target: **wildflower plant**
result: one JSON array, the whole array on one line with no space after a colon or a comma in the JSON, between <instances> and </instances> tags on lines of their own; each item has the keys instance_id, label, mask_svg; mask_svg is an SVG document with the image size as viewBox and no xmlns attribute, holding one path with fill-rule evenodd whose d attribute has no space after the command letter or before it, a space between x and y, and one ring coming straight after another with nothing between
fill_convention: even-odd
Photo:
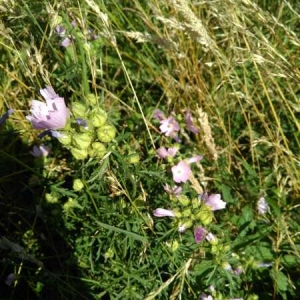
<instances>
[{"instance_id":1,"label":"wildflower plant","mask_svg":"<svg viewBox=\"0 0 300 300\"><path fill-rule=\"evenodd\" d=\"M10 1L0 6L1 19L0 158L0 263L1 269L0 298L52 299L217 299L222 300L299 299L299 192L299 126L298 122L299 58L298 13L293 1L276 2L256 1L191 1L181 0L159 1L71 1ZM41 95L32 97L37 86Z\"/></svg>"},{"instance_id":2,"label":"wildflower plant","mask_svg":"<svg viewBox=\"0 0 300 300\"><path fill-rule=\"evenodd\" d=\"M37 129L43 129L52 136L57 138L66 148L70 150L74 158L79 160L89 157L96 157L101 158L107 153L105 144L112 141L116 135L116 131L114 127L108 123L107 113L103 110L97 107L91 109L94 100L93 95L89 95L90 104L86 106L78 102L74 102L72 106L71 117L64 100L55 93L52 87L48 86L40 91L42 96L46 99L46 103L32 99L30 112L33 115L27 116L27 119L32 122L33 127ZM55 130L60 128L60 131Z\"/></svg>"}]
</instances>

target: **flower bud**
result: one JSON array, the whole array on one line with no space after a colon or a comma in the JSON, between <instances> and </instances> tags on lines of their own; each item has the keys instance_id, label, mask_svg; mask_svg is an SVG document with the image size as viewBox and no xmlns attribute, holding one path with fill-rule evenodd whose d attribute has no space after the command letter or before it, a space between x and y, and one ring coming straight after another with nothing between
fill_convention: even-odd
<instances>
[{"instance_id":1,"label":"flower bud","mask_svg":"<svg viewBox=\"0 0 300 300\"><path fill-rule=\"evenodd\" d=\"M193 226L192 220L191 222L190 220L179 224L178 230L179 232L183 232L187 229L188 229Z\"/></svg>"},{"instance_id":2,"label":"flower bud","mask_svg":"<svg viewBox=\"0 0 300 300\"><path fill-rule=\"evenodd\" d=\"M107 152L106 149L105 145L99 142L95 142L90 146L92 146L90 150L89 151L89 155L93 157L93 156L97 156L98 158L102 158L106 153Z\"/></svg>"},{"instance_id":3,"label":"flower bud","mask_svg":"<svg viewBox=\"0 0 300 300\"><path fill-rule=\"evenodd\" d=\"M185 217L189 217L191 214L191 209L189 208L187 209L186 209L182 212L182 216Z\"/></svg>"},{"instance_id":4,"label":"flower bud","mask_svg":"<svg viewBox=\"0 0 300 300\"><path fill-rule=\"evenodd\" d=\"M227 262L222 262L221 266L224 270L228 271L232 271L232 269L231 265Z\"/></svg>"},{"instance_id":5,"label":"flower bud","mask_svg":"<svg viewBox=\"0 0 300 300\"><path fill-rule=\"evenodd\" d=\"M87 107L83 104L79 102L75 102L73 103L72 104L72 112L75 118L85 118L86 114Z\"/></svg>"},{"instance_id":6,"label":"flower bud","mask_svg":"<svg viewBox=\"0 0 300 300\"><path fill-rule=\"evenodd\" d=\"M138 163L140 161L140 157L139 154L135 153L133 153L129 155L128 158L128 162L132 164Z\"/></svg>"},{"instance_id":7,"label":"flower bud","mask_svg":"<svg viewBox=\"0 0 300 300\"><path fill-rule=\"evenodd\" d=\"M192 199L192 207L195 209L199 207L200 206L200 202L197 198L193 198L195 199Z\"/></svg>"},{"instance_id":8,"label":"flower bud","mask_svg":"<svg viewBox=\"0 0 300 300\"><path fill-rule=\"evenodd\" d=\"M45 198L48 203L53 203L51 204L56 203L58 202L58 198L49 193L46 193L45 196Z\"/></svg>"},{"instance_id":9,"label":"flower bud","mask_svg":"<svg viewBox=\"0 0 300 300\"><path fill-rule=\"evenodd\" d=\"M100 127L97 132L98 139L102 142L108 143L114 139L116 135L116 131L114 127L110 125L105 125L101 127Z\"/></svg>"},{"instance_id":10,"label":"flower bud","mask_svg":"<svg viewBox=\"0 0 300 300\"><path fill-rule=\"evenodd\" d=\"M67 211L73 208L83 208L78 204L77 200L76 200L72 198L68 198L67 202L63 205L63 209L66 211Z\"/></svg>"},{"instance_id":11,"label":"flower bud","mask_svg":"<svg viewBox=\"0 0 300 300\"><path fill-rule=\"evenodd\" d=\"M76 191L80 191L82 190L84 186L83 182L79 179L75 179L73 182L73 189Z\"/></svg>"},{"instance_id":12,"label":"flower bud","mask_svg":"<svg viewBox=\"0 0 300 300\"><path fill-rule=\"evenodd\" d=\"M180 195L178 198L179 202L184 206L188 206L190 203L190 202L189 198L185 195Z\"/></svg>"},{"instance_id":13,"label":"flower bud","mask_svg":"<svg viewBox=\"0 0 300 300\"><path fill-rule=\"evenodd\" d=\"M196 218L204 225L208 225L212 222L213 216L213 214L209 206L202 205L199 212L196 214Z\"/></svg>"},{"instance_id":14,"label":"flower bud","mask_svg":"<svg viewBox=\"0 0 300 300\"><path fill-rule=\"evenodd\" d=\"M176 218L178 218L182 217L182 213L179 211L180 210L176 208L172 210Z\"/></svg>"},{"instance_id":15,"label":"flower bud","mask_svg":"<svg viewBox=\"0 0 300 300\"><path fill-rule=\"evenodd\" d=\"M87 150L77 149L78 148L73 148L72 147L71 152L75 159L79 160L84 159L88 156L88 154Z\"/></svg>"},{"instance_id":16,"label":"flower bud","mask_svg":"<svg viewBox=\"0 0 300 300\"><path fill-rule=\"evenodd\" d=\"M87 94L85 97L86 102L90 105L93 106L97 104L97 98L94 94L90 93L91 94Z\"/></svg>"},{"instance_id":17,"label":"flower bud","mask_svg":"<svg viewBox=\"0 0 300 300\"><path fill-rule=\"evenodd\" d=\"M58 138L59 142L62 144L66 146L70 144L71 142L71 138L70 134L63 132L61 136L59 137Z\"/></svg>"},{"instance_id":18,"label":"flower bud","mask_svg":"<svg viewBox=\"0 0 300 300\"><path fill-rule=\"evenodd\" d=\"M89 147L91 143L93 138L91 134L87 133L74 133L72 137L72 144L76 147L80 149L85 149L89 148Z\"/></svg>"},{"instance_id":19,"label":"flower bud","mask_svg":"<svg viewBox=\"0 0 300 300\"><path fill-rule=\"evenodd\" d=\"M104 110L100 109L96 109L98 110L92 112L89 117L94 127L100 127L104 125L106 123L107 119L107 114Z\"/></svg>"},{"instance_id":20,"label":"flower bud","mask_svg":"<svg viewBox=\"0 0 300 300\"><path fill-rule=\"evenodd\" d=\"M170 248L172 252L174 252L179 248L179 244L177 240L173 240L172 242L166 242L166 246Z\"/></svg>"}]
</instances>

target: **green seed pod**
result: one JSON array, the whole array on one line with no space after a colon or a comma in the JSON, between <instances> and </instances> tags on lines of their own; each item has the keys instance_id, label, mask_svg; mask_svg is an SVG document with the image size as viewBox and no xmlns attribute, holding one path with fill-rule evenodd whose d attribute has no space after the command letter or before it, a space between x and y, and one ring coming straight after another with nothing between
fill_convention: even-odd
<instances>
[{"instance_id":1,"label":"green seed pod","mask_svg":"<svg viewBox=\"0 0 300 300\"><path fill-rule=\"evenodd\" d=\"M178 197L178 201L184 206L186 206L190 204L190 202L189 198L185 195L181 195Z\"/></svg>"},{"instance_id":2,"label":"green seed pod","mask_svg":"<svg viewBox=\"0 0 300 300\"><path fill-rule=\"evenodd\" d=\"M91 94L87 94L85 97L86 102L91 106L93 106L97 104L97 98L94 94L90 93Z\"/></svg>"},{"instance_id":3,"label":"green seed pod","mask_svg":"<svg viewBox=\"0 0 300 300\"><path fill-rule=\"evenodd\" d=\"M58 137L59 142L64 145L66 146L70 144L71 142L71 137L69 133L67 133L63 132L61 137Z\"/></svg>"},{"instance_id":4,"label":"green seed pod","mask_svg":"<svg viewBox=\"0 0 300 300\"><path fill-rule=\"evenodd\" d=\"M75 159L80 160L85 159L88 155L88 154L87 150L83 150L75 148L73 148L72 147L71 152Z\"/></svg>"},{"instance_id":5,"label":"green seed pod","mask_svg":"<svg viewBox=\"0 0 300 300\"><path fill-rule=\"evenodd\" d=\"M195 199L192 199L192 207L195 209L199 207L200 206L200 202L197 198L193 198Z\"/></svg>"},{"instance_id":6,"label":"green seed pod","mask_svg":"<svg viewBox=\"0 0 300 300\"><path fill-rule=\"evenodd\" d=\"M96 127L100 127L104 125L106 123L107 119L107 114L104 110L100 109L96 109L98 110L92 112L89 117L89 118L91 121L93 126Z\"/></svg>"},{"instance_id":7,"label":"green seed pod","mask_svg":"<svg viewBox=\"0 0 300 300\"><path fill-rule=\"evenodd\" d=\"M79 179L75 179L73 182L73 189L78 192L79 191L81 191L82 190L84 186L83 182Z\"/></svg>"},{"instance_id":8,"label":"green seed pod","mask_svg":"<svg viewBox=\"0 0 300 300\"><path fill-rule=\"evenodd\" d=\"M57 203L58 202L58 198L49 193L46 193L45 196L45 198L47 202L53 204L53 203Z\"/></svg>"},{"instance_id":9,"label":"green seed pod","mask_svg":"<svg viewBox=\"0 0 300 300\"><path fill-rule=\"evenodd\" d=\"M183 232L188 229L192 227L193 225L192 221L188 220L189 221L186 221L182 223L179 224L178 232L179 230L179 232Z\"/></svg>"},{"instance_id":10,"label":"green seed pod","mask_svg":"<svg viewBox=\"0 0 300 300\"><path fill-rule=\"evenodd\" d=\"M189 217L191 214L191 209L187 208L189 209L186 209L182 212L182 216L185 217Z\"/></svg>"},{"instance_id":11,"label":"green seed pod","mask_svg":"<svg viewBox=\"0 0 300 300\"><path fill-rule=\"evenodd\" d=\"M182 214L179 209L175 208L176 209L172 209L173 212L176 218L178 218L182 217Z\"/></svg>"},{"instance_id":12,"label":"green seed pod","mask_svg":"<svg viewBox=\"0 0 300 300\"><path fill-rule=\"evenodd\" d=\"M211 207L205 206L207 205L202 205L199 212L196 214L196 218L204 225L207 225L211 223L213 218L213 214L210 208Z\"/></svg>"},{"instance_id":13,"label":"green seed pod","mask_svg":"<svg viewBox=\"0 0 300 300\"><path fill-rule=\"evenodd\" d=\"M99 158L102 158L106 153L107 152L106 149L105 145L99 142L95 142L90 146L92 146L90 150L89 149L89 154L91 157L96 156Z\"/></svg>"},{"instance_id":14,"label":"green seed pod","mask_svg":"<svg viewBox=\"0 0 300 300\"><path fill-rule=\"evenodd\" d=\"M128 162L132 164L138 163L140 161L140 157L139 154L135 153L133 153L129 155L128 158Z\"/></svg>"},{"instance_id":15,"label":"green seed pod","mask_svg":"<svg viewBox=\"0 0 300 300\"><path fill-rule=\"evenodd\" d=\"M80 149L85 149L89 148L90 145L93 139L92 135L89 133L74 133L72 137L72 145Z\"/></svg>"},{"instance_id":16,"label":"green seed pod","mask_svg":"<svg viewBox=\"0 0 300 300\"><path fill-rule=\"evenodd\" d=\"M101 127L100 127L97 132L98 139L102 142L107 143L111 141L115 138L116 134L116 131L114 127L110 125L105 125Z\"/></svg>"},{"instance_id":17,"label":"green seed pod","mask_svg":"<svg viewBox=\"0 0 300 300\"><path fill-rule=\"evenodd\" d=\"M85 118L86 116L87 107L83 104L79 102L75 102L73 103L72 104L72 112L75 118Z\"/></svg>"}]
</instances>

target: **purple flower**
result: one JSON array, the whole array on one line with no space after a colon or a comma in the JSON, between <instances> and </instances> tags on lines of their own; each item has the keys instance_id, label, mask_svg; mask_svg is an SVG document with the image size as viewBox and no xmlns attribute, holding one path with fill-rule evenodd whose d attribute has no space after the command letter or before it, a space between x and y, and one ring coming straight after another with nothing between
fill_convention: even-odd
<instances>
[{"instance_id":1,"label":"purple flower","mask_svg":"<svg viewBox=\"0 0 300 300\"><path fill-rule=\"evenodd\" d=\"M212 211L224 209L226 206L226 202L225 202L221 199L221 195L219 194L214 194L208 195L206 192L202 197L203 200L206 205L211 207Z\"/></svg>"},{"instance_id":2,"label":"purple flower","mask_svg":"<svg viewBox=\"0 0 300 300\"><path fill-rule=\"evenodd\" d=\"M54 32L62 37L64 37L66 35L66 31L64 27L60 25L59 25L55 27Z\"/></svg>"},{"instance_id":3,"label":"purple flower","mask_svg":"<svg viewBox=\"0 0 300 300\"><path fill-rule=\"evenodd\" d=\"M263 215L267 213L268 211L269 213L270 208L267 202L264 197L260 197L257 203L257 208L258 214Z\"/></svg>"},{"instance_id":4,"label":"purple flower","mask_svg":"<svg viewBox=\"0 0 300 300\"><path fill-rule=\"evenodd\" d=\"M174 147L169 148L167 149L164 147L160 147L156 152L159 157L161 158L174 157L178 150L178 148Z\"/></svg>"},{"instance_id":5,"label":"purple flower","mask_svg":"<svg viewBox=\"0 0 300 300\"><path fill-rule=\"evenodd\" d=\"M166 119L161 120L160 123L161 124L160 127L161 133L163 133L167 136L171 136L172 137L177 136L176 132L178 132L180 128L178 123L175 119L175 118L171 116Z\"/></svg>"},{"instance_id":6,"label":"purple flower","mask_svg":"<svg viewBox=\"0 0 300 300\"><path fill-rule=\"evenodd\" d=\"M176 183L185 182L189 179L192 173L190 166L185 162L184 161L180 161L177 165L173 166L171 169L173 175L173 179Z\"/></svg>"},{"instance_id":7,"label":"purple flower","mask_svg":"<svg viewBox=\"0 0 300 300\"><path fill-rule=\"evenodd\" d=\"M175 213L174 215L173 211L161 208L157 208L157 209L153 211L154 216L159 217L167 217L165 216L171 217L175 217Z\"/></svg>"},{"instance_id":8,"label":"purple flower","mask_svg":"<svg viewBox=\"0 0 300 300\"><path fill-rule=\"evenodd\" d=\"M194 234L195 242L197 243L202 242L205 238L207 232L205 228L201 227L196 227L194 230Z\"/></svg>"},{"instance_id":9,"label":"purple flower","mask_svg":"<svg viewBox=\"0 0 300 300\"><path fill-rule=\"evenodd\" d=\"M47 103L36 100L32 100L30 112L31 112L32 116L26 116L27 119L32 122L33 127L37 129L58 129L63 128L66 124L68 116L68 112L67 108L65 104L64 98L59 97L54 91L52 87L48 86L44 89L39 90L41 94L45 99Z\"/></svg>"},{"instance_id":10,"label":"purple flower","mask_svg":"<svg viewBox=\"0 0 300 300\"><path fill-rule=\"evenodd\" d=\"M95 34L93 29L88 29L88 33L91 40L95 40L99 38L99 37L100 36Z\"/></svg>"},{"instance_id":11,"label":"purple flower","mask_svg":"<svg viewBox=\"0 0 300 300\"><path fill-rule=\"evenodd\" d=\"M192 116L189 110L186 111L186 116L185 118L187 129L192 132L196 134L199 132L199 129L196 127L195 126L192 119Z\"/></svg>"},{"instance_id":12,"label":"purple flower","mask_svg":"<svg viewBox=\"0 0 300 300\"><path fill-rule=\"evenodd\" d=\"M157 109L155 110L154 110L153 114L153 118L157 119L157 120L161 121L165 119L165 115L164 114L161 110Z\"/></svg>"},{"instance_id":13,"label":"purple flower","mask_svg":"<svg viewBox=\"0 0 300 300\"><path fill-rule=\"evenodd\" d=\"M69 46L70 45L71 45L73 38L72 36L67 36L69 37L64 38L60 45L61 46L65 48Z\"/></svg>"},{"instance_id":14,"label":"purple flower","mask_svg":"<svg viewBox=\"0 0 300 300\"><path fill-rule=\"evenodd\" d=\"M39 145L41 146L35 146L33 147L33 151L29 152L35 157L46 157L50 152L50 147L46 146L43 144Z\"/></svg>"},{"instance_id":15,"label":"purple flower","mask_svg":"<svg viewBox=\"0 0 300 300\"><path fill-rule=\"evenodd\" d=\"M174 187L170 187L167 183L164 187L164 190L169 194L173 196L177 196L181 194L182 190L182 187L178 186L175 185Z\"/></svg>"}]
</instances>

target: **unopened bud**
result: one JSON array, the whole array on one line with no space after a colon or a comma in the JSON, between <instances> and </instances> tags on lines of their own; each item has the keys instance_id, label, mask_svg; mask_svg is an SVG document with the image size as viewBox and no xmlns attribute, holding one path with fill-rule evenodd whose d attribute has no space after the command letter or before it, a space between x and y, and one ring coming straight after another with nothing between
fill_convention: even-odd
<instances>
[{"instance_id":1,"label":"unopened bud","mask_svg":"<svg viewBox=\"0 0 300 300\"><path fill-rule=\"evenodd\" d=\"M185 195L180 195L178 198L179 202L183 205L186 206L190 204L190 202L189 198Z\"/></svg>"},{"instance_id":2,"label":"unopened bud","mask_svg":"<svg viewBox=\"0 0 300 300\"><path fill-rule=\"evenodd\" d=\"M94 94L90 93L91 94L87 94L85 97L86 102L90 105L93 106L97 104L97 98Z\"/></svg>"},{"instance_id":3,"label":"unopened bud","mask_svg":"<svg viewBox=\"0 0 300 300\"><path fill-rule=\"evenodd\" d=\"M204 225L208 225L212 222L213 216L213 214L209 206L202 205L199 212L196 214L196 218Z\"/></svg>"},{"instance_id":4,"label":"unopened bud","mask_svg":"<svg viewBox=\"0 0 300 300\"><path fill-rule=\"evenodd\" d=\"M85 149L89 148L89 147L91 143L93 138L91 134L89 133L74 133L72 137L72 144L76 147L80 149Z\"/></svg>"},{"instance_id":5,"label":"unopened bud","mask_svg":"<svg viewBox=\"0 0 300 300\"><path fill-rule=\"evenodd\" d=\"M77 149L78 148L73 148L72 147L71 152L75 159L80 160L87 158L88 154L87 150Z\"/></svg>"},{"instance_id":6,"label":"unopened bud","mask_svg":"<svg viewBox=\"0 0 300 300\"><path fill-rule=\"evenodd\" d=\"M191 214L191 209L187 208L189 209L186 209L182 212L182 216L185 217L189 217Z\"/></svg>"},{"instance_id":7,"label":"unopened bud","mask_svg":"<svg viewBox=\"0 0 300 300\"><path fill-rule=\"evenodd\" d=\"M113 126L109 125L105 125L101 127L100 127L97 132L98 139L102 142L103 142L107 143L111 141L115 138L116 134L116 130Z\"/></svg>"},{"instance_id":8,"label":"unopened bud","mask_svg":"<svg viewBox=\"0 0 300 300\"><path fill-rule=\"evenodd\" d=\"M75 102L73 103L72 104L72 112L75 118L85 118L86 114L87 107L83 104L79 102Z\"/></svg>"},{"instance_id":9,"label":"unopened bud","mask_svg":"<svg viewBox=\"0 0 300 300\"><path fill-rule=\"evenodd\" d=\"M92 112L90 116L89 117L94 127L100 127L104 125L106 123L107 119L107 114L104 110L100 109L95 110L97 111Z\"/></svg>"},{"instance_id":10,"label":"unopened bud","mask_svg":"<svg viewBox=\"0 0 300 300\"><path fill-rule=\"evenodd\" d=\"M139 154L135 153L130 155L129 154L128 161L129 163L134 164L139 162L140 161L140 157Z\"/></svg>"},{"instance_id":11,"label":"unopened bud","mask_svg":"<svg viewBox=\"0 0 300 300\"><path fill-rule=\"evenodd\" d=\"M83 182L79 179L75 179L73 182L73 189L76 191L80 191L82 190L84 186Z\"/></svg>"},{"instance_id":12,"label":"unopened bud","mask_svg":"<svg viewBox=\"0 0 300 300\"><path fill-rule=\"evenodd\" d=\"M51 204L56 203L58 202L58 198L49 193L46 193L45 196L45 198L48 203L53 203Z\"/></svg>"},{"instance_id":13,"label":"unopened bud","mask_svg":"<svg viewBox=\"0 0 300 300\"><path fill-rule=\"evenodd\" d=\"M93 144L92 142L92 147L89 151L89 155L93 157L93 156L97 156L98 158L102 158L106 153L107 151L105 145L99 142L94 142Z\"/></svg>"},{"instance_id":14,"label":"unopened bud","mask_svg":"<svg viewBox=\"0 0 300 300\"><path fill-rule=\"evenodd\" d=\"M66 146L70 144L71 142L71 138L70 134L63 132L60 137L58 137L59 142L62 144Z\"/></svg>"}]
</instances>

